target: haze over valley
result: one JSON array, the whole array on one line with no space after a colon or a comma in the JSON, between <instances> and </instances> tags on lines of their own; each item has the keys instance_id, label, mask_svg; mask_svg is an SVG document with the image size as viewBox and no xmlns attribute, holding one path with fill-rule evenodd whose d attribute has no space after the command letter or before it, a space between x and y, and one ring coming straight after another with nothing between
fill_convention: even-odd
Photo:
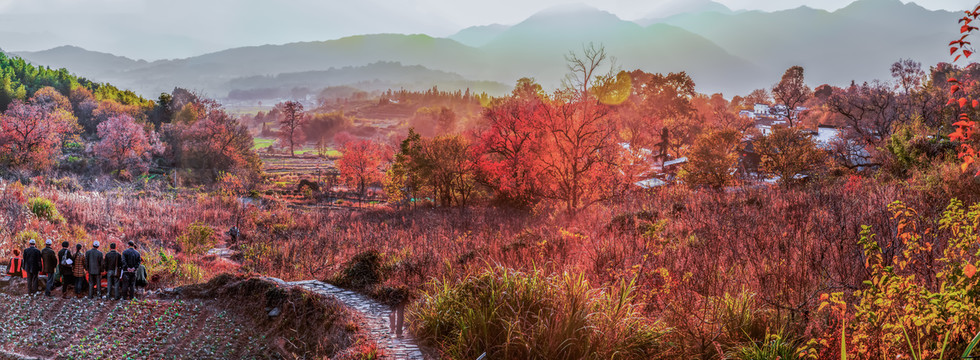
<instances>
[{"instance_id":1,"label":"haze over valley","mask_svg":"<svg viewBox=\"0 0 980 360\"><path fill-rule=\"evenodd\" d=\"M945 41L956 36L956 29L947 25L959 16L952 11L927 9L913 2L903 3L898 0L860 0L832 11L804 7L775 11L734 11L717 2L703 1L666 3L651 13L637 16L633 21L587 5L556 5L511 25L494 24L468 27L443 38L426 35L372 34L275 45L247 46L170 60L143 61L69 45L38 51L16 51L25 44L9 37L0 38L0 47L37 65L71 69L74 73L97 81L114 83L149 97L181 86L222 99L249 101L314 97L326 86L348 86L369 92L390 89L424 90L435 86L445 90L464 89L496 95L504 94L519 77L531 76L547 88L555 89L566 72L564 55L589 43L602 44L623 70L643 69L652 72L688 72L702 93L722 93L727 97L769 87L786 67L803 65L811 88L821 84L843 85L890 77L889 65L901 58L911 58L926 65L944 61Z\"/></svg>"}]
</instances>

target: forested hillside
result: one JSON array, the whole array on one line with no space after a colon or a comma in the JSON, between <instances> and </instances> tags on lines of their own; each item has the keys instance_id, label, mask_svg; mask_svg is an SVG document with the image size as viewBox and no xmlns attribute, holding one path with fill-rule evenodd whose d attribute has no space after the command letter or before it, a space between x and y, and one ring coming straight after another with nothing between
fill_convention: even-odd
<instances>
[{"instance_id":1,"label":"forested hillside","mask_svg":"<svg viewBox=\"0 0 980 360\"><path fill-rule=\"evenodd\" d=\"M237 171L249 177L258 173L259 160L251 149L253 140L246 127L222 109L220 104L182 89L174 89L173 94L161 94L157 102L142 97L131 91L72 75L68 70L34 66L23 60L0 53L0 138L0 163L2 172L43 171L52 169L84 174L108 173L126 179L153 171L188 170L191 178L206 182L215 181L222 172Z\"/></svg>"},{"instance_id":2,"label":"forested hillside","mask_svg":"<svg viewBox=\"0 0 980 360\"><path fill-rule=\"evenodd\" d=\"M141 97L132 91L119 89L113 85L94 82L88 79L77 77L64 68L55 70L47 67L35 66L18 57L10 57L0 51L0 110L5 110L13 100L27 100L43 87L52 87L63 95L68 96L71 90L78 87L82 87L92 92L97 100L112 100L125 105L134 105L144 107L152 107L154 103Z\"/></svg>"}]
</instances>

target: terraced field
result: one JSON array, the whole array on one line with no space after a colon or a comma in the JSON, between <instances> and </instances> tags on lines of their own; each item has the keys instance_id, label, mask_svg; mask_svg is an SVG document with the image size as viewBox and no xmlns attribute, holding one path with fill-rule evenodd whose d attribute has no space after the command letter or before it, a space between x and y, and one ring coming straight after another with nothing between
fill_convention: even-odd
<instances>
[{"instance_id":1,"label":"terraced field","mask_svg":"<svg viewBox=\"0 0 980 360\"><path fill-rule=\"evenodd\" d=\"M252 149L261 153L264 154L266 148L275 144L277 140L276 139L255 137L253 141L253 145ZM295 154L298 156L315 156L319 155L319 151L314 146L308 145L298 146L295 150ZM339 151L331 148L327 150L324 155L330 158L338 158L343 154Z\"/></svg>"},{"instance_id":2,"label":"terraced field","mask_svg":"<svg viewBox=\"0 0 980 360\"><path fill-rule=\"evenodd\" d=\"M317 176L317 169L319 169L323 177L329 172L334 171L334 161L317 157L296 157L280 156L262 155L263 167L263 171L271 175L282 175L293 174L302 176L313 177Z\"/></svg>"},{"instance_id":3,"label":"terraced field","mask_svg":"<svg viewBox=\"0 0 980 360\"><path fill-rule=\"evenodd\" d=\"M246 321L205 301L161 300L111 301L99 300L50 298L38 296L13 296L0 293L0 319L4 319L4 329L0 334L0 351L0 359L15 358L19 355L24 358L91 359L206 359L228 358L249 359L277 357L276 352L270 349L271 344Z\"/></svg>"}]
</instances>

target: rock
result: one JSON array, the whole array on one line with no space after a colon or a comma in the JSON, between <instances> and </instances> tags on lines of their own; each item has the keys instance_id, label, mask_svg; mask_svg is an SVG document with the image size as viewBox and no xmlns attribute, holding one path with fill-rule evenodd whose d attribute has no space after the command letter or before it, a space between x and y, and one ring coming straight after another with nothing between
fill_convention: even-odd
<instances>
[{"instance_id":1,"label":"rock","mask_svg":"<svg viewBox=\"0 0 980 360\"><path fill-rule=\"evenodd\" d=\"M289 285L283 280L278 278L272 277L263 277L263 279L272 282L276 284L280 287L288 287Z\"/></svg>"},{"instance_id":2,"label":"rock","mask_svg":"<svg viewBox=\"0 0 980 360\"><path fill-rule=\"evenodd\" d=\"M268 313L269 317L276 317L280 315L281 313L280 307L279 309L278 307L273 309Z\"/></svg>"}]
</instances>

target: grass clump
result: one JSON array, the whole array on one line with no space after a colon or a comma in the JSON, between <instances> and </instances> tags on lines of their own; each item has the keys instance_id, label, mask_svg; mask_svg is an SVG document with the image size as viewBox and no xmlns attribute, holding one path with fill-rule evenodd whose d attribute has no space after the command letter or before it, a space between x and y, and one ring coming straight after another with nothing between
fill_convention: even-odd
<instances>
[{"instance_id":1,"label":"grass clump","mask_svg":"<svg viewBox=\"0 0 980 360\"><path fill-rule=\"evenodd\" d=\"M743 360L768 360L772 359L789 360L796 360L800 358L795 346L778 335L769 335L765 341L760 344L754 342L737 348L732 355L732 359Z\"/></svg>"},{"instance_id":2,"label":"grass clump","mask_svg":"<svg viewBox=\"0 0 980 360\"><path fill-rule=\"evenodd\" d=\"M594 289L585 278L568 274L546 276L539 271L523 272L494 268L459 280L434 281L410 310L414 332L426 343L441 350L447 358L476 358L485 352L492 359L652 359L668 357L663 337L667 333L657 323L641 315L638 305L633 303L634 283L622 282L612 288Z\"/></svg>"},{"instance_id":3,"label":"grass clump","mask_svg":"<svg viewBox=\"0 0 980 360\"><path fill-rule=\"evenodd\" d=\"M42 235L38 231L32 230L22 230L17 233L15 237L19 243L26 244L32 239L35 240L39 244L43 243Z\"/></svg>"},{"instance_id":4,"label":"grass clump","mask_svg":"<svg viewBox=\"0 0 980 360\"><path fill-rule=\"evenodd\" d=\"M215 234L215 230L211 227L199 222L194 222L186 228L182 234L177 238L183 252L191 254L202 254L213 248L217 244L218 240Z\"/></svg>"},{"instance_id":5,"label":"grass clump","mask_svg":"<svg viewBox=\"0 0 980 360\"><path fill-rule=\"evenodd\" d=\"M37 217L56 224L64 222L65 220L60 214L55 204L51 200L41 197L29 198L27 205L30 211Z\"/></svg>"}]
</instances>

